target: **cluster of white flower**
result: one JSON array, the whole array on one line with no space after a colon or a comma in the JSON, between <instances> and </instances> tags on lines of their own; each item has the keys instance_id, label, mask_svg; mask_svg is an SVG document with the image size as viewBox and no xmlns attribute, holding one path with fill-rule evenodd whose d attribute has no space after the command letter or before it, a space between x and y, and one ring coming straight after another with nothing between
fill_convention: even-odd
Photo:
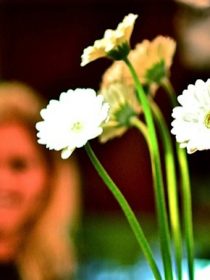
<instances>
[{"instance_id":1,"label":"cluster of white flower","mask_svg":"<svg viewBox=\"0 0 210 280\"><path fill-rule=\"evenodd\" d=\"M135 99L135 89L131 87L131 77L123 62L117 61L106 71L103 77L101 88L102 95L97 95L93 89L81 89L71 90L61 94L59 101L51 100L47 108L41 111L41 115L44 120L37 124L38 134L40 144L45 144L49 149L62 150L62 158L68 158L75 148L85 145L89 139L93 139L103 133L103 126L108 117L108 108L110 104L110 112L109 121L105 126L105 134L100 138L104 140L123 134L127 128L122 126L117 121L116 114L122 106L122 99L124 104L128 104L137 115L141 110L140 106ZM201 80L197 80L195 85L189 85L187 89L177 98L180 105L173 109L172 134L176 134L176 139L182 148L187 148L188 153L192 153L198 150L210 149L210 79L206 83ZM176 46L173 40L164 36L159 36L151 42L145 40L130 52L129 56L136 69L140 79L144 84L146 76L156 63L163 62L167 72L171 65ZM103 56L107 56L109 52L116 49L121 45L129 42L137 15L128 14L118 26L116 30L107 29L103 38L95 41L94 45L83 50L81 66L83 66L90 62ZM124 88L129 88L129 95L125 93ZM109 98L112 93L114 97ZM116 87L119 92L116 93ZM115 100L118 95L118 101ZM109 101L109 105L105 102Z\"/></svg>"}]
</instances>

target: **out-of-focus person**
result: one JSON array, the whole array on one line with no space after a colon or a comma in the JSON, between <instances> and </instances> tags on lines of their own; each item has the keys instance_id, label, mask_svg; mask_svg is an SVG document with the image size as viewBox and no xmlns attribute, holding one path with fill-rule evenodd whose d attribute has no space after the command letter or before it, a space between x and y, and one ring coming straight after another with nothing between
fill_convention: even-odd
<instances>
[{"instance_id":1,"label":"out-of-focus person","mask_svg":"<svg viewBox=\"0 0 210 280\"><path fill-rule=\"evenodd\" d=\"M75 157L67 161L60 160L60 155L49 150L37 143L35 123L40 120L40 111L45 104L40 96L30 87L22 83L14 81L0 82L0 278L7 280L11 279L32 280L55 280L72 279L76 265L75 249L71 236L77 224L80 210L79 179L79 173Z\"/></svg>"}]
</instances>

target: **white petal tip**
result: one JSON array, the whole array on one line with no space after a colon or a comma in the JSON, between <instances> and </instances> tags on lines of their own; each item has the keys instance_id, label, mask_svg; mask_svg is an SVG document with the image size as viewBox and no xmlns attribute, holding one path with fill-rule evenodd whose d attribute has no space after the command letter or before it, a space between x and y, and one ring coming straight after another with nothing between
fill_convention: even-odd
<instances>
[{"instance_id":1,"label":"white petal tip","mask_svg":"<svg viewBox=\"0 0 210 280\"><path fill-rule=\"evenodd\" d=\"M70 148L68 147L64 149L61 151L61 158L64 159L64 160L69 158L72 154L75 148Z\"/></svg>"}]
</instances>

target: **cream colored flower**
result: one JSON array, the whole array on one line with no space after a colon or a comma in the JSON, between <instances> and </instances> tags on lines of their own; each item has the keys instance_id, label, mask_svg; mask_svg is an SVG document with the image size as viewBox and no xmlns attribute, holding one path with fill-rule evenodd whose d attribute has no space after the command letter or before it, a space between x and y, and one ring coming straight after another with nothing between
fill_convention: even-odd
<instances>
[{"instance_id":1,"label":"cream colored flower","mask_svg":"<svg viewBox=\"0 0 210 280\"><path fill-rule=\"evenodd\" d=\"M38 131L37 135L38 137L38 143L46 145L47 148L57 150L61 150L61 157L64 159L69 157L75 149L84 146L88 140L92 139L100 135L103 132L102 125L108 117L108 104L104 102L104 99L102 95L96 96L96 92L92 89L81 89L79 88L75 90L69 90L66 92L61 93L59 100L51 100L46 108L41 110L41 114L43 121L37 123L36 127Z\"/></svg>"},{"instance_id":2,"label":"cream colored flower","mask_svg":"<svg viewBox=\"0 0 210 280\"><path fill-rule=\"evenodd\" d=\"M100 93L104 96L104 100L109 104L110 108L109 113L109 118L105 124L104 122L103 128L103 132L99 138L101 142L105 142L115 137L121 136L130 126L129 122L131 117L138 115L140 112L140 107L135 94L133 87L126 85L122 83L112 83L108 87L101 90Z\"/></svg>"},{"instance_id":3,"label":"cream colored flower","mask_svg":"<svg viewBox=\"0 0 210 280\"><path fill-rule=\"evenodd\" d=\"M172 123L172 127L171 133L176 135L176 140L180 143L180 147L187 148L187 153L192 153L198 150L203 150L210 149L210 78L205 82L199 79L195 83L195 85L190 84L187 89L183 91L182 95L178 96L178 101L181 106L178 106L173 109L172 115L174 119Z\"/></svg>"},{"instance_id":4,"label":"cream colored flower","mask_svg":"<svg viewBox=\"0 0 210 280\"><path fill-rule=\"evenodd\" d=\"M157 36L153 41L145 40L141 43L136 45L135 50L131 52L129 57L135 68L139 77L143 84L153 82L157 82L155 79L150 81L148 75L150 70L151 72L154 67L164 61L164 71L163 75L160 79L168 75L168 72L171 66L176 47L176 43L172 38L161 36Z\"/></svg>"},{"instance_id":5,"label":"cream colored flower","mask_svg":"<svg viewBox=\"0 0 210 280\"><path fill-rule=\"evenodd\" d=\"M123 48L130 45L129 44L130 38L132 33L135 21L137 17L138 16L131 13L124 17L124 18L122 22L118 24L117 29L115 30L109 29L105 31L104 36L101 40L96 40L93 46L90 46L84 49L83 53L81 57L82 61L81 62L81 66L84 66L90 62L102 57L107 56L109 56L110 52L114 51L118 51L118 48Z\"/></svg>"},{"instance_id":6,"label":"cream colored flower","mask_svg":"<svg viewBox=\"0 0 210 280\"><path fill-rule=\"evenodd\" d=\"M134 67L140 80L143 85L150 85L153 93L157 89L158 79L161 79L169 75L169 70L171 66L174 53L175 53L176 44L174 40L168 37L158 36L153 41L146 40L136 45L135 49L131 50L128 56L130 61ZM128 68L123 61L115 61L111 66L104 74L102 81L102 87L107 87L111 83L118 81L124 81L129 85L133 85L133 80L130 73Z\"/></svg>"}]
</instances>

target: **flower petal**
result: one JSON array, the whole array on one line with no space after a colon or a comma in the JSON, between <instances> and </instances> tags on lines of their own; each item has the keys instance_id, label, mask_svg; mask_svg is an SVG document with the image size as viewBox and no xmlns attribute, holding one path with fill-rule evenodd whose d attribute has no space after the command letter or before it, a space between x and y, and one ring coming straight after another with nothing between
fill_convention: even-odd
<instances>
[{"instance_id":1,"label":"flower petal","mask_svg":"<svg viewBox=\"0 0 210 280\"><path fill-rule=\"evenodd\" d=\"M131 13L124 17L124 18L122 22L118 24L117 28L116 30L108 29L105 31L104 36L103 38L94 42L93 46L90 46L84 49L83 53L81 57L81 66L84 66L90 62L95 60L99 58L107 56L109 52L113 50L118 48L121 45L125 43L129 44L130 39L133 29L135 21L138 16Z\"/></svg>"},{"instance_id":2,"label":"flower petal","mask_svg":"<svg viewBox=\"0 0 210 280\"><path fill-rule=\"evenodd\" d=\"M200 151L203 150L210 149L210 98L210 78L205 82L199 79L195 83L194 85L190 84L177 99L181 106L175 107L172 112L172 116L174 119L171 124L172 128L171 133L175 135L177 140L182 148L187 148L187 153L193 153L198 150Z\"/></svg>"},{"instance_id":3,"label":"flower petal","mask_svg":"<svg viewBox=\"0 0 210 280\"><path fill-rule=\"evenodd\" d=\"M69 90L61 93L59 100L51 100L45 109L40 110L43 121L41 121L36 124L38 140L38 143L45 145L48 149L61 150L61 158L68 158L74 150L75 148L79 148L85 145L87 141L100 135L103 131L102 126L108 117L109 105L104 102L103 96L97 95L95 91L89 88L83 89L78 88L74 90Z\"/></svg>"}]
</instances>

